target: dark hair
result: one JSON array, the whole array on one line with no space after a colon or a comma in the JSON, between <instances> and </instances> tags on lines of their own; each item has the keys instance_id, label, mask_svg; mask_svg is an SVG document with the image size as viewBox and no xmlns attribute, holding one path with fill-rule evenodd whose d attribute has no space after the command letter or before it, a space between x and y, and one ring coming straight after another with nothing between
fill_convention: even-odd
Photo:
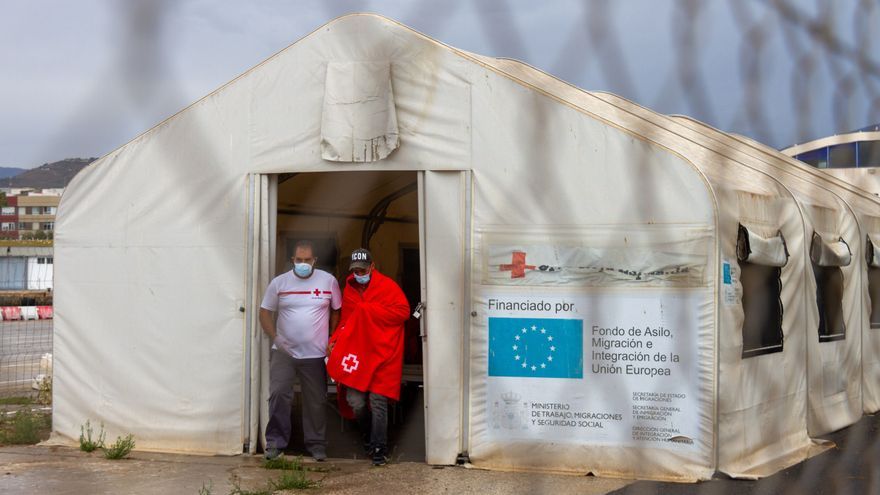
<instances>
[{"instance_id":1,"label":"dark hair","mask_svg":"<svg viewBox=\"0 0 880 495\"><path fill-rule=\"evenodd\" d=\"M314 247L312 242L308 240L300 240L298 241L297 241L294 248L294 252L298 249L309 249L312 253L314 256Z\"/></svg>"}]
</instances>

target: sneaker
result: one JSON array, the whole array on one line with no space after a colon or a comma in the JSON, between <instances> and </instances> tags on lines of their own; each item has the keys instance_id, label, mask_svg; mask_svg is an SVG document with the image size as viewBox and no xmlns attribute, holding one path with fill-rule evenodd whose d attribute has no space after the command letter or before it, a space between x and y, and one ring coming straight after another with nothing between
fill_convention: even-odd
<instances>
[{"instance_id":1,"label":"sneaker","mask_svg":"<svg viewBox=\"0 0 880 495\"><path fill-rule=\"evenodd\" d=\"M377 448L372 451L372 466L380 466L384 465L388 463L388 458L386 457L384 449Z\"/></svg>"},{"instance_id":2,"label":"sneaker","mask_svg":"<svg viewBox=\"0 0 880 495\"><path fill-rule=\"evenodd\" d=\"M311 452L311 455L313 459L317 462L324 462L327 458L327 457L326 453L322 450L316 450Z\"/></svg>"},{"instance_id":3,"label":"sneaker","mask_svg":"<svg viewBox=\"0 0 880 495\"><path fill-rule=\"evenodd\" d=\"M279 449L273 447L266 449L266 450L264 454L266 460L272 460L277 458L282 455L282 451Z\"/></svg>"}]
</instances>

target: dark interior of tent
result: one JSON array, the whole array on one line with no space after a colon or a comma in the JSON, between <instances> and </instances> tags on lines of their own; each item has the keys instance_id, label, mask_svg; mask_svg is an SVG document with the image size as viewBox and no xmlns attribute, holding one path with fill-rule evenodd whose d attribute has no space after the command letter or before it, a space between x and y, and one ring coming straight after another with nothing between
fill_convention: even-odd
<instances>
[{"instance_id":1,"label":"dark interior of tent","mask_svg":"<svg viewBox=\"0 0 880 495\"><path fill-rule=\"evenodd\" d=\"M291 259L296 241L307 240L314 244L316 267L334 275L343 289L348 271L348 258L353 249L364 247L371 251L377 270L395 280L403 290L412 311L420 301L422 286L419 238L419 197L416 172L359 171L355 172L328 172L279 174L278 181L275 275L291 269ZM421 320L412 317L405 323L404 362L400 401L394 404L389 413L389 452L395 459L421 461L425 460ZM343 419L338 412L336 385L328 378L327 413L327 454L335 458L360 458L364 456L362 442L354 422ZM305 454L302 438L301 396L296 392L292 416L293 432L288 452Z\"/></svg>"}]
</instances>

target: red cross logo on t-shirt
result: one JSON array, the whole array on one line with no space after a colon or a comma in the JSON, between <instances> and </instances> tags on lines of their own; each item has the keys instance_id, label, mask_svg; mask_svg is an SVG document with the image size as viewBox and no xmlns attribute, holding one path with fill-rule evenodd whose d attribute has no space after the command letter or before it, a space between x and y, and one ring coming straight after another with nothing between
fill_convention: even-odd
<instances>
[{"instance_id":1,"label":"red cross logo on t-shirt","mask_svg":"<svg viewBox=\"0 0 880 495\"><path fill-rule=\"evenodd\" d=\"M319 297L321 293L321 292L317 287L313 292L315 296L315 297Z\"/></svg>"},{"instance_id":2,"label":"red cross logo on t-shirt","mask_svg":"<svg viewBox=\"0 0 880 495\"><path fill-rule=\"evenodd\" d=\"M511 271L511 278L523 278L527 269L533 270L537 267L533 265L527 265L525 262L527 253L519 251L514 251L512 254L512 260L511 264L503 264L499 266L501 271Z\"/></svg>"}]
</instances>

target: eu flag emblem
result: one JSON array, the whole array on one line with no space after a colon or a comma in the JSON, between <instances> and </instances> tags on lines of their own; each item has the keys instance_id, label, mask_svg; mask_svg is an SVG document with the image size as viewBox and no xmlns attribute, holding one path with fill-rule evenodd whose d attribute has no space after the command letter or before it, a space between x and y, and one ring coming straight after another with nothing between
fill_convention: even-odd
<instances>
[{"instance_id":1,"label":"eu flag emblem","mask_svg":"<svg viewBox=\"0 0 880 495\"><path fill-rule=\"evenodd\" d=\"M583 321L574 319L505 318L499 317L489 317L489 376L556 378L583 378Z\"/></svg>"}]
</instances>

